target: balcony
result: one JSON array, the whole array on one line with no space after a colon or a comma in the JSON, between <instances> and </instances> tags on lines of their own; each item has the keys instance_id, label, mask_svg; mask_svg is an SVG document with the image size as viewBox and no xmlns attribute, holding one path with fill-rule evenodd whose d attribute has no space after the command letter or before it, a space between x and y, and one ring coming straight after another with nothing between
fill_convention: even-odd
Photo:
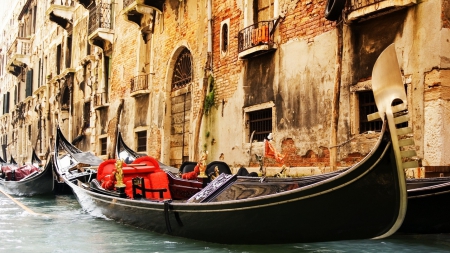
<instances>
[{"instance_id":1,"label":"balcony","mask_svg":"<svg viewBox=\"0 0 450 253\"><path fill-rule=\"evenodd\" d=\"M378 16L383 14L401 9L416 4L416 0L349 0L346 5L345 11L347 18L345 19L351 22L362 19L367 19Z\"/></svg>"},{"instance_id":2,"label":"balcony","mask_svg":"<svg viewBox=\"0 0 450 253\"><path fill-rule=\"evenodd\" d=\"M108 100L108 96L106 92L101 92L103 93L98 93L94 95L93 100L94 104L93 105L95 110L98 110L102 108L110 106L109 105Z\"/></svg>"},{"instance_id":3,"label":"balcony","mask_svg":"<svg viewBox=\"0 0 450 253\"><path fill-rule=\"evenodd\" d=\"M96 5L92 3L89 7L89 14L88 35L88 39L90 44L97 46L105 50L106 46L106 43L113 44L113 39L114 33L112 29L112 4L108 3L102 3L102 2Z\"/></svg>"},{"instance_id":4,"label":"balcony","mask_svg":"<svg viewBox=\"0 0 450 253\"><path fill-rule=\"evenodd\" d=\"M13 74L13 75L17 76L21 73L21 68L24 67L29 66L30 62L31 52L31 43L29 38L23 38L17 37L8 50L8 56L9 60L6 67L9 73Z\"/></svg>"},{"instance_id":5,"label":"balcony","mask_svg":"<svg viewBox=\"0 0 450 253\"><path fill-rule=\"evenodd\" d=\"M255 56L269 52L275 50L274 42L273 37L274 25L273 21L261 21L245 28L238 33L238 55L240 59L250 58Z\"/></svg>"},{"instance_id":6,"label":"balcony","mask_svg":"<svg viewBox=\"0 0 450 253\"><path fill-rule=\"evenodd\" d=\"M123 10L124 19L130 22L136 23L140 28L143 36L147 34L153 33L153 20L157 12L161 13L163 10L163 5L166 0L124 0L124 12Z\"/></svg>"},{"instance_id":7,"label":"balcony","mask_svg":"<svg viewBox=\"0 0 450 253\"><path fill-rule=\"evenodd\" d=\"M149 93L149 75L151 74L147 74L143 75L138 75L131 79L130 88L130 90L131 96L135 97Z\"/></svg>"},{"instance_id":8,"label":"balcony","mask_svg":"<svg viewBox=\"0 0 450 253\"><path fill-rule=\"evenodd\" d=\"M74 9L74 1L72 0L52 0L49 8L46 12L46 16L48 16L50 21L54 22L60 26L64 29L70 31L72 30L72 26Z\"/></svg>"}]
</instances>

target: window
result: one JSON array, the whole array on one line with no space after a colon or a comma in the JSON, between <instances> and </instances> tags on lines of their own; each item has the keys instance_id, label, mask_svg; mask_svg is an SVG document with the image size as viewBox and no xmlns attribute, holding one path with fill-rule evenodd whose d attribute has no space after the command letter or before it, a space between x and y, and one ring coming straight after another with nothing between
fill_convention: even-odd
<instances>
[{"instance_id":1,"label":"window","mask_svg":"<svg viewBox=\"0 0 450 253\"><path fill-rule=\"evenodd\" d=\"M25 97L27 97L32 96L33 88L33 69L29 69L26 75L26 82Z\"/></svg>"},{"instance_id":2,"label":"window","mask_svg":"<svg viewBox=\"0 0 450 253\"><path fill-rule=\"evenodd\" d=\"M180 53L180 54L175 64L173 76L172 81L172 91L180 89L184 87L191 82L192 78L192 59L190 51L186 48Z\"/></svg>"},{"instance_id":3,"label":"window","mask_svg":"<svg viewBox=\"0 0 450 253\"><path fill-rule=\"evenodd\" d=\"M147 145L146 147L147 141L147 133L146 131L136 132L137 144L137 152L146 152L147 150Z\"/></svg>"},{"instance_id":4,"label":"window","mask_svg":"<svg viewBox=\"0 0 450 253\"><path fill-rule=\"evenodd\" d=\"M99 139L100 143L100 155L106 155L107 153L107 137L103 137L105 138L101 138Z\"/></svg>"},{"instance_id":5,"label":"window","mask_svg":"<svg viewBox=\"0 0 450 253\"><path fill-rule=\"evenodd\" d=\"M267 136L268 134L272 132L272 108L261 109L263 110L252 111L247 113L248 119L249 137L249 141L254 130L254 132L252 141L256 141L260 142L264 140Z\"/></svg>"},{"instance_id":6,"label":"window","mask_svg":"<svg viewBox=\"0 0 450 253\"><path fill-rule=\"evenodd\" d=\"M256 13L255 18L257 19L253 22L255 23L261 21L267 21L271 19L272 19L274 11L274 0L254 0L254 9Z\"/></svg>"},{"instance_id":7,"label":"window","mask_svg":"<svg viewBox=\"0 0 450 253\"><path fill-rule=\"evenodd\" d=\"M377 112L378 110L375 103L374 97L372 91L364 91L359 93L359 118L360 124L359 130L361 134L368 131L381 131L382 125L382 120L368 121L367 115ZM407 122L397 125L397 128L405 127L409 126ZM393 105L401 104L401 100L399 101L393 101Z\"/></svg>"},{"instance_id":8,"label":"window","mask_svg":"<svg viewBox=\"0 0 450 253\"><path fill-rule=\"evenodd\" d=\"M83 118L84 123L83 121L85 127L90 127L90 104L91 104L90 102L86 102L84 105Z\"/></svg>"},{"instance_id":9,"label":"window","mask_svg":"<svg viewBox=\"0 0 450 253\"><path fill-rule=\"evenodd\" d=\"M229 18L221 23L221 41L220 39L221 46L220 44L221 50L222 56L223 56L227 53L228 49L229 41Z\"/></svg>"}]
</instances>

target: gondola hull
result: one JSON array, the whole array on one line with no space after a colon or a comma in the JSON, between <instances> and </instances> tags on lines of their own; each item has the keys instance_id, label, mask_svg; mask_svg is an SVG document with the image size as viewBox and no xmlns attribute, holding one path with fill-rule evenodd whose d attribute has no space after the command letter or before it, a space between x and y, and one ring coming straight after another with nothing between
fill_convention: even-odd
<instances>
[{"instance_id":1,"label":"gondola hull","mask_svg":"<svg viewBox=\"0 0 450 253\"><path fill-rule=\"evenodd\" d=\"M19 181L7 181L4 179L0 178L0 186L2 190L9 194L18 195L28 196L51 193L53 190L53 172L51 162L46 165L43 171L38 174L23 179Z\"/></svg>"},{"instance_id":2,"label":"gondola hull","mask_svg":"<svg viewBox=\"0 0 450 253\"><path fill-rule=\"evenodd\" d=\"M393 152L388 138L384 138L373 153L355 167L337 176L309 186L259 197L245 199L203 203L188 203L141 200L111 197L90 191L70 181L66 182L71 188L84 209L95 213L99 212L109 218L131 225L161 233L204 241L231 244L248 244L293 243L373 238L392 233L403 218L406 191L402 192L400 185L405 183L398 173Z\"/></svg>"},{"instance_id":3,"label":"gondola hull","mask_svg":"<svg viewBox=\"0 0 450 253\"><path fill-rule=\"evenodd\" d=\"M448 218L450 211L450 178L443 178L444 182L431 186L426 186L414 189L408 190L408 209L403 223L398 232L401 233L419 233L423 234L436 233L450 233L450 218Z\"/></svg>"}]
</instances>

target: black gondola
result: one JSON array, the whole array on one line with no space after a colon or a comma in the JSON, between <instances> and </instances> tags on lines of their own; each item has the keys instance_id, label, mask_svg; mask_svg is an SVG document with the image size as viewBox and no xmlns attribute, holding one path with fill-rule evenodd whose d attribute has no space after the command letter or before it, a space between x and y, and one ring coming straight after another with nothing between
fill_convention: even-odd
<instances>
[{"instance_id":1,"label":"black gondola","mask_svg":"<svg viewBox=\"0 0 450 253\"><path fill-rule=\"evenodd\" d=\"M71 175L76 173L76 176L82 176L95 177L97 168L99 164L103 162L102 158L96 157L92 152L84 152L80 150L69 142L67 140L63 135L60 128L58 126L56 136L60 140L56 142L59 143L59 147L67 153L65 156L58 158L59 163L63 165L72 169L62 172L55 167L54 168L54 194L72 194L72 188L66 184L66 179L69 178L70 179L76 177Z\"/></svg>"},{"instance_id":2,"label":"black gondola","mask_svg":"<svg viewBox=\"0 0 450 253\"><path fill-rule=\"evenodd\" d=\"M65 181L72 189L83 208L92 210L93 207L109 218L157 232L195 239L221 243L247 244L264 243L287 243L371 238L388 236L395 232L402 223L406 207L406 193L403 171L397 169L389 134L385 131L374 149L363 161L339 175L308 186L300 187L294 183L282 188L274 186L279 191L265 190L269 186L264 182L259 182L260 186L241 190L234 195L224 194L239 188L236 176L223 174L190 199L183 201L173 201L170 197L154 198L135 198L113 191L102 190L99 183L76 169L76 164L68 162L74 160L66 149L70 143L64 143L63 136L56 135L55 165ZM257 197L240 198L246 194L246 190L259 193ZM159 169L158 162L154 160L150 167ZM164 190L169 189L168 183Z\"/></svg>"},{"instance_id":3,"label":"black gondola","mask_svg":"<svg viewBox=\"0 0 450 253\"><path fill-rule=\"evenodd\" d=\"M374 148L362 161L343 172L325 180L304 186L294 183L281 185L262 182L256 183L251 187L241 187L236 175L222 174L193 196L187 199L176 200L171 196L177 194L171 190L169 179L171 173L161 170L157 161L148 157L144 165L116 167L116 187L111 190L106 189L108 181L100 181L108 175L105 171L114 171L113 164L114 160L100 164L96 177L86 175L74 161L73 146L57 131L55 147L55 167L65 181L72 189L83 208L88 211L97 211L109 218L131 225L166 234L200 240L221 243L244 244L290 243L375 238L383 238L395 233L403 221L407 206L406 185L400 152L397 144L398 138L392 109L384 111L388 120L384 120L381 136ZM393 100L384 102L390 107ZM387 132L387 123L391 126Z\"/></svg>"},{"instance_id":4,"label":"black gondola","mask_svg":"<svg viewBox=\"0 0 450 253\"><path fill-rule=\"evenodd\" d=\"M17 164L17 163L13 157L12 156L11 154L10 158L10 162L8 163L13 164Z\"/></svg>"},{"instance_id":5,"label":"black gondola","mask_svg":"<svg viewBox=\"0 0 450 253\"><path fill-rule=\"evenodd\" d=\"M33 149L32 160L31 164L29 164L19 167L15 164L2 163L0 182L0 185L5 192L9 194L29 196L34 195L51 193L53 189L53 162L50 158L44 167L40 169L42 161L37 156Z\"/></svg>"}]
</instances>

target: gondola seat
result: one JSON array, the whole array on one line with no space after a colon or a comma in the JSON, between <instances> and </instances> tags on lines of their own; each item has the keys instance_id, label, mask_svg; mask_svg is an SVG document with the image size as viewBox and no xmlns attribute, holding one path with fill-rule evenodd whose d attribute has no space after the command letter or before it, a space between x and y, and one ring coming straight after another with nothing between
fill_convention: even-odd
<instances>
[{"instance_id":1,"label":"gondola seat","mask_svg":"<svg viewBox=\"0 0 450 253\"><path fill-rule=\"evenodd\" d=\"M125 185L125 192L129 198L133 198L133 189L132 178L141 177L144 179L144 185L146 189L163 188L169 189L169 182L166 173L160 169L157 161L150 157L143 157L136 159L131 165L123 164L122 168L123 176L123 182ZM116 159L109 159L100 164L98 169L97 180L104 189L114 190L115 178L112 178L115 167ZM145 198L159 198L158 192L145 192ZM164 195L165 200L171 198L170 192L168 190Z\"/></svg>"},{"instance_id":2,"label":"gondola seat","mask_svg":"<svg viewBox=\"0 0 450 253\"><path fill-rule=\"evenodd\" d=\"M197 164L197 162L187 161L186 161L182 163L179 170L180 174L182 174L194 171L194 169Z\"/></svg>"}]
</instances>

